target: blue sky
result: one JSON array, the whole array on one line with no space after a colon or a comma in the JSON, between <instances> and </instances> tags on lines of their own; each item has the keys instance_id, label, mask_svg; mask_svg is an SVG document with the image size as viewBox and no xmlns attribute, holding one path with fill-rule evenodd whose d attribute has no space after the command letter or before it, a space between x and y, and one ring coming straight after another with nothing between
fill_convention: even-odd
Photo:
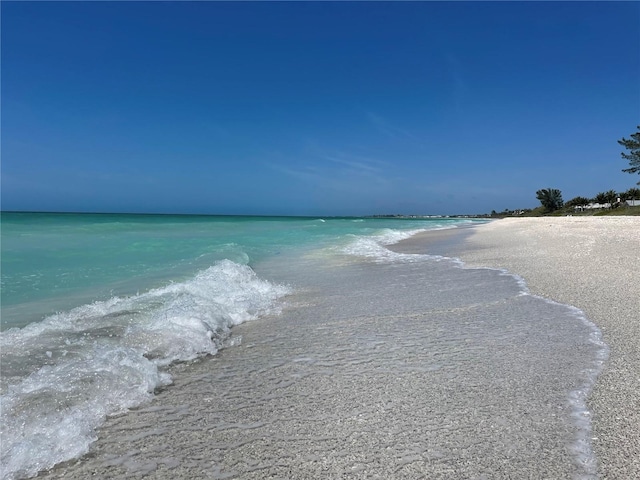
<instances>
[{"instance_id":1,"label":"blue sky","mask_svg":"<svg viewBox=\"0 0 640 480\"><path fill-rule=\"evenodd\" d=\"M1 2L2 41L2 210L19 210L300 215L433 214L468 214L538 206L534 193L541 188L560 188L565 200L611 189L623 191L633 187L640 178L620 171L627 167L616 140L634 133L640 121L640 2L623 2L9 2Z\"/></svg>"}]
</instances>

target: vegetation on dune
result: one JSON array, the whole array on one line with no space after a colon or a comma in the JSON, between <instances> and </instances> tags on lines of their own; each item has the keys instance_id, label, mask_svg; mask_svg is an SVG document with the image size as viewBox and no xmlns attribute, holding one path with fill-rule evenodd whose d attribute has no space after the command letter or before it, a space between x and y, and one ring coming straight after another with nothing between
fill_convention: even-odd
<instances>
[{"instance_id":1,"label":"vegetation on dune","mask_svg":"<svg viewBox=\"0 0 640 480\"><path fill-rule=\"evenodd\" d=\"M561 191L557 189L547 188L549 189L541 189L536 192L536 198L540 201L542 205L548 212L552 212L557 210L561 208L564 204L562 197Z\"/></svg>"},{"instance_id":2,"label":"vegetation on dune","mask_svg":"<svg viewBox=\"0 0 640 480\"><path fill-rule=\"evenodd\" d=\"M636 188L632 188L624 192L617 192L613 190L598 193L596 196L590 199L582 196L575 197L563 204L559 204L557 199L561 200L562 198L560 190L554 189L544 189L536 192L537 199L541 202L541 207L522 213L528 216L537 216L546 214L561 215L573 214L596 215L640 215L640 206L629 205L627 202L631 200L640 200L640 189Z\"/></svg>"},{"instance_id":3,"label":"vegetation on dune","mask_svg":"<svg viewBox=\"0 0 640 480\"><path fill-rule=\"evenodd\" d=\"M573 198L565 203L565 207L570 207L574 208L576 207L583 208L587 206L591 203L591 199L584 197L579 196Z\"/></svg>"},{"instance_id":4,"label":"vegetation on dune","mask_svg":"<svg viewBox=\"0 0 640 480\"><path fill-rule=\"evenodd\" d=\"M640 188L630 188L628 191L623 193L624 197L623 200L640 200Z\"/></svg>"},{"instance_id":5,"label":"vegetation on dune","mask_svg":"<svg viewBox=\"0 0 640 480\"><path fill-rule=\"evenodd\" d=\"M559 189L547 188L536 191L536 197L541 203L540 207L534 209L514 210L505 210L500 213L491 211L491 217L517 216L568 215L640 215L640 205L636 205L640 199L640 188L631 188L624 192L618 192L611 190L597 193L595 197L591 198L579 196L573 198L565 203L562 198L562 194ZM623 137L618 143L626 149L628 153L622 152L621 157L629 162L630 167L622 170L623 172L640 174L640 126L637 126L638 131L630 135L629 139Z\"/></svg>"}]
</instances>

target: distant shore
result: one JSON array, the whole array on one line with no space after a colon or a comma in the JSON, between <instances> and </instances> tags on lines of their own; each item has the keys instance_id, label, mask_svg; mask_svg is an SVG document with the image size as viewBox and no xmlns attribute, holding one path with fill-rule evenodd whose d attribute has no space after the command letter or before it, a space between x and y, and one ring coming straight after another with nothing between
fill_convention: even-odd
<instances>
[{"instance_id":1,"label":"distant shore","mask_svg":"<svg viewBox=\"0 0 640 480\"><path fill-rule=\"evenodd\" d=\"M452 230L425 233L396 245L394 251L432 253L459 257L468 266L503 268L524 278L531 292L581 309L602 331L603 339L610 349L610 355L589 398L588 405L592 415L592 446L599 463L598 471L601 478L618 479L640 478L640 353L640 217L544 217L540 218L513 218L494 221L463 232Z\"/></svg>"}]
</instances>

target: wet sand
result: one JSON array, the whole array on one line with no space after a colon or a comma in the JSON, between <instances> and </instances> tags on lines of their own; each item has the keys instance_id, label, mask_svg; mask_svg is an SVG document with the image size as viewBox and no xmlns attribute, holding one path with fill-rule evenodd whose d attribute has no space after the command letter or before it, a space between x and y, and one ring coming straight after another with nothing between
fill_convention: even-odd
<instances>
[{"instance_id":1,"label":"wet sand","mask_svg":"<svg viewBox=\"0 0 640 480\"><path fill-rule=\"evenodd\" d=\"M531 292L581 309L602 331L603 339L610 349L610 355L588 400L588 407L592 414L592 446L599 463L599 478L614 479L640 478L640 217L552 217L503 219L462 232L450 231L440 232L437 237L426 234L414 237L396 246L396 250L424 253L425 247L429 252L457 256L469 266L483 266L506 269L523 277Z\"/></svg>"},{"instance_id":2,"label":"wet sand","mask_svg":"<svg viewBox=\"0 0 640 480\"><path fill-rule=\"evenodd\" d=\"M589 339L591 328L569 308L521 293L521 286L513 277L494 270L453 268L451 260L378 263L347 258L308 259L297 280L298 294L291 296L282 314L238 326L231 340L237 343L214 357L172 367L175 384L160 392L150 404L107 421L88 455L42 474L41 478L92 478L241 479L395 478L420 479L594 478L591 451L582 451L579 441L587 430L575 418L583 413L568 397L593 384L587 371L597 349ZM399 244L394 249L430 253L443 249L476 250L473 239L501 224L497 222L476 229L435 232ZM263 265L261 273L272 279L290 274L291 263L279 260L273 271Z\"/></svg>"}]
</instances>

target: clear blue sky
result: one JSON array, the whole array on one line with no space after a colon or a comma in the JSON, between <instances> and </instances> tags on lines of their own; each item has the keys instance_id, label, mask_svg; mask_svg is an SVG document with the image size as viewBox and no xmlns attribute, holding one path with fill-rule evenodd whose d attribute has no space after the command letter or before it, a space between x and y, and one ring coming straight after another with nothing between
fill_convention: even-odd
<instances>
[{"instance_id":1,"label":"clear blue sky","mask_svg":"<svg viewBox=\"0 0 640 480\"><path fill-rule=\"evenodd\" d=\"M1 2L2 40L2 210L324 215L356 215L381 213L434 214L477 213L538 206L535 190L559 187L565 200L611 189L623 191L635 186L640 177L621 172L627 166L616 140L634 133L640 121L640 3L636 2L371 2L188 2Z\"/></svg>"}]
</instances>

